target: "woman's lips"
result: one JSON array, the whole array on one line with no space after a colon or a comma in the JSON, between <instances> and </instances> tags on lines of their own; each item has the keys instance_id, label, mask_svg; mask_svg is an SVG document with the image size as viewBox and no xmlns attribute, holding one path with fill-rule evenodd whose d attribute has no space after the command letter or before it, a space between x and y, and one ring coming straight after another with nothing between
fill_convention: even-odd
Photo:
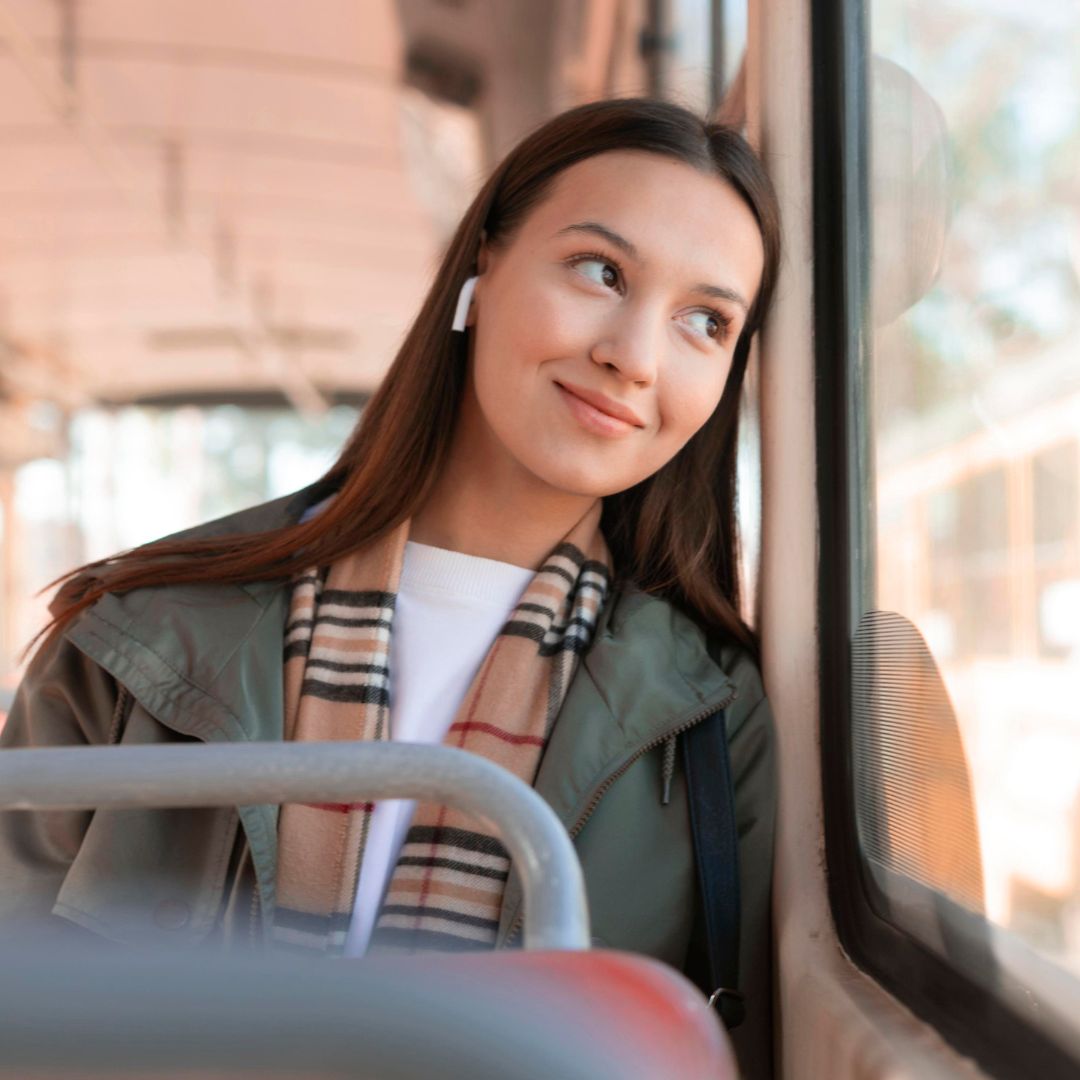
<instances>
[{"instance_id":1,"label":"woman's lips","mask_svg":"<svg viewBox=\"0 0 1080 1080\"><path fill-rule=\"evenodd\" d=\"M582 426L594 433L610 437L623 436L638 429L635 425L610 415L586 402L558 383L554 384L570 411Z\"/></svg>"}]
</instances>

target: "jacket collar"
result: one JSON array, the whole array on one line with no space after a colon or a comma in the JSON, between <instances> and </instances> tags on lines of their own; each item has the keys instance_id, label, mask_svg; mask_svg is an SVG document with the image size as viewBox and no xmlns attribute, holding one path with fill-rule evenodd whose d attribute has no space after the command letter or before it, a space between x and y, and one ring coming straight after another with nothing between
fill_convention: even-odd
<instances>
[{"instance_id":1,"label":"jacket collar","mask_svg":"<svg viewBox=\"0 0 1080 1080\"><path fill-rule=\"evenodd\" d=\"M583 801L611 770L618 770L642 750L658 743L733 699L735 684L709 655L701 629L667 602L628 584L609 600L591 646L576 671L542 760L535 785L569 827L586 808Z\"/></svg>"},{"instance_id":2,"label":"jacket collar","mask_svg":"<svg viewBox=\"0 0 1080 1080\"><path fill-rule=\"evenodd\" d=\"M244 584L174 585L105 596L74 621L65 636L123 683L150 713L175 731L207 741L257 741L281 737L283 632L289 597L279 581ZM650 741L684 715L697 712L722 696L733 685L708 653L700 628L670 604L629 584L616 591L604 607L591 647L580 663L544 759L562 765L563 744L573 748L578 768L588 770L578 755L585 742L597 758L612 758L622 749ZM170 539L195 539L271 530L298 520L305 509L326 495L326 484L316 484L290 495L177 534Z\"/></svg>"}]
</instances>

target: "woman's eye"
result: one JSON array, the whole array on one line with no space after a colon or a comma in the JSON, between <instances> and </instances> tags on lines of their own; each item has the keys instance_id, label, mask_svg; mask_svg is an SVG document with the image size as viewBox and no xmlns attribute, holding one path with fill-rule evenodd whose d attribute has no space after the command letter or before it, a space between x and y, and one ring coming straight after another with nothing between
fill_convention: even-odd
<instances>
[{"instance_id":1,"label":"woman's eye","mask_svg":"<svg viewBox=\"0 0 1080 1080\"><path fill-rule=\"evenodd\" d=\"M618 286L619 280L619 273L617 267L608 260L590 256L581 258L574 262L574 268L584 276L607 288L614 288Z\"/></svg>"},{"instance_id":2,"label":"woman's eye","mask_svg":"<svg viewBox=\"0 0 1080 1080\"><path fill-rule=\"evenodd\" d=\"M730 325L730 319L717 312L705 310L690 313L689 319L696 332L703 336L719 341L723 341Z\"/></svg>"}]
</instances>

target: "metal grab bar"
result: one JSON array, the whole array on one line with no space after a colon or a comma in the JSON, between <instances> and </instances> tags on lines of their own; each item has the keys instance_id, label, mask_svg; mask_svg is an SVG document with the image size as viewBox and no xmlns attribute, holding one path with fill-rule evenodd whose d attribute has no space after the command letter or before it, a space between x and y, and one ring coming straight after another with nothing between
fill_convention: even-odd
<instances>
[{"instance_id":1,"label":"metal grab bar","mask_svg":"<svg viewBox=\"0 0 1080 1080\"><path fill-rule=\"evenodd\" d=\"M0 810L232 806L267 803L332 802L403 798L439 803L482 818L497 830L520 876L524 895L524 945L531 949L588 949L591 944L582 870L567 832L547 803L530 787L498 765L469 752L442 746L394 743L311 742L232 745L189 745L12 749L0 750Z\"/></svg>"}]
</instances>

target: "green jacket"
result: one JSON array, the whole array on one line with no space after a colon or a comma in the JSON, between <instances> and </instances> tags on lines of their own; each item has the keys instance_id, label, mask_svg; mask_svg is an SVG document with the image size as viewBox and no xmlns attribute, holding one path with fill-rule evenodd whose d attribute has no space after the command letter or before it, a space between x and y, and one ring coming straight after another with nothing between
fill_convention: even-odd
<instances>
[{"instance_id":1,"label":"green jacket","mask_svg":"<svg viewBox=\"0 0 1080 1080\"><path fill-rule=\"evenodd\" d=\"M664 742L725 707L739 830L742 909L740 968L748 1018L732 1035L746 1076L770 1075L770 888L775 792L772 719L756 667L743 651L706 640L698 626L667 603L630 586L607 603L590 648L579 664L534 783L571 833L584 870L595 945L649 954L691 973L701 952L695 871L684 778L677 754L674 775L663 776ZM280 740L283 722L282 655L288 593L280 582L174 586L105 596L77 618L58 641L36 654L16 694L0 746ZM277 806L233 808L0 814L0 920L50 914L112 940L128 943L228 944L257 937L272 912L275 880ZM188 538L260 531L295 521L314 497L308 489L180 534ZM505 894L498 942L512 938L520 921L521 887L512 876Z\"/></svg>"}]
</instances>

